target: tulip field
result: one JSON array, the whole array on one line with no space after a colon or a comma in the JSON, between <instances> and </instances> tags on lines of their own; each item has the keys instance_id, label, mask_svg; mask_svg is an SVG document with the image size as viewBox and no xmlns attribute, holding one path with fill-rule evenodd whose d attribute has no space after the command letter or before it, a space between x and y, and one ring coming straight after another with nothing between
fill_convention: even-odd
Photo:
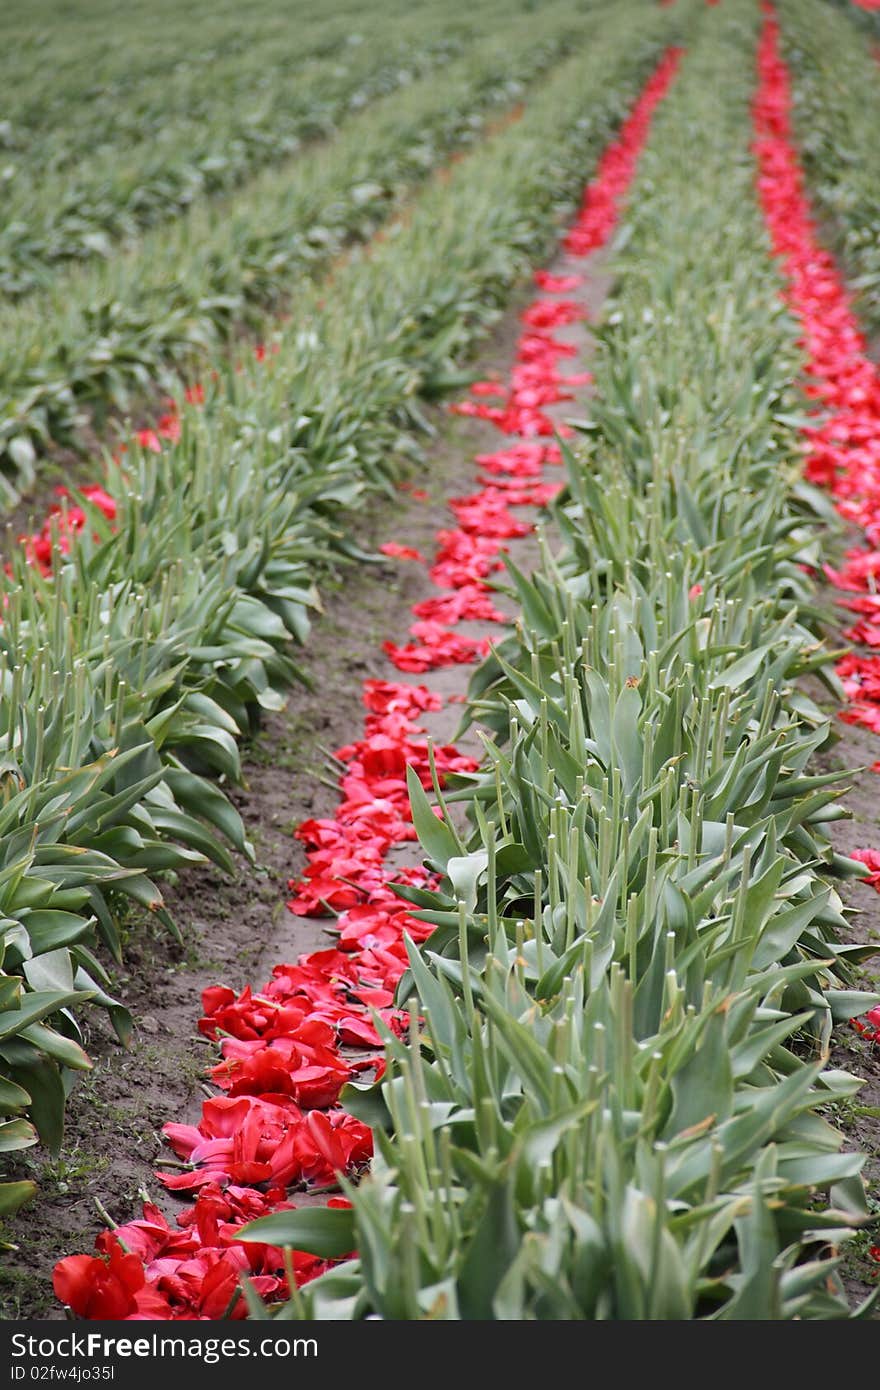
<instances>
[{"instance_id":1,"label":"tulip field","mask_svg":"<svg viewBox=\"0 0 880 1390\"><path fill-rule=\"evenodd\" d=\"M158 0L120 9L113 0L12 0L1 17L0 504L7 518L0 590L0 1319L296 1322L875 1319L880 1302L880 4L862 0L457 0L448 3Z\"/></svg>"}]
</instances>

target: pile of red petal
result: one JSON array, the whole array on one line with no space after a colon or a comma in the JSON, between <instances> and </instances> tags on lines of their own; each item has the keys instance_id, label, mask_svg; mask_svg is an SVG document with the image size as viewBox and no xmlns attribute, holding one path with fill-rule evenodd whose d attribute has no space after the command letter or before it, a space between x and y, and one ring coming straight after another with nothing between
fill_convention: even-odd
<instances>
[{"instance_id":1,"label":"pile of red petal","mask_svg":"<svg viewBox=\"0 0 880 1390\"><path fill-rule=\"evenodd\" d=\"M72 543L85 526L88 519L85 510L77 504L70 502L70 492L65 486L59 486L54 491L61 501L52 505L41 529L18 537L29 563L46 575L51 574L53 552L69 555ZM153 453L160 453L164 442L176 443L181 436L181 418L176 401L169 397L165 403L166 409L154 426L137 430L133 436L141 448ZM117 503L100 484L89 484L78 489L80 495L101 511L109 521L116 521ZM189 405L202 406L205 401L205 390L199 382L184 390L184 399ZM127 451L127 445L121 444L116 461Z\"/></svg>"},{"instance_id":2,"label":"pile of red petal","mask_svg":"<svg viewBox=\"0 0 880 1390\"><path fill-rule=\"evenodd\" d=\"M69 503L70 493L66 487L59 486L54 489L60 501L52 506L40 531L19 537L19 542L23 545L28 562L45 575L51 574L53 550L67 555L76 536L85 526L88 518L84 509L80 505ZM117 509L115 500L99 485L87 485L79 489L79 494L100 511L110 521L115 521Z\"/></svg>"},{"instance_id":3,"label":"pile of red petal","mask_svg":"<svg viewBox=\"0 0 880 1390\"><path fill-rule=\"evenodd\" d=\"M304 821L294 833L307 847L305 871L291 886L290 912L300 916L333 918L334 946L276 966L268 983L257 993L215 986L204 991L200 1032L219 1044L220 1059L208 1072L219 1093L204 1101L198 1124L167 1123L163 1132L175 1156L156 1175L167 1190L195 1195L173 1226L148 1202L141 1219L100 1235L95 1256L75 1255L59 1261L54 1278L56 1293L80 1317L96 1319L198 1319L246 1316L239 1290L242 1275L267 1302L286 1298L289 1284L281 1250L234 1241L242 1225L265 1213L293 1207L291 1190L325 1191L361 1171L371 1158L371 1131L338 1105L341 1087L361 1072L380 1078L385 1064L375 1019L400 1036L410 1021L393 1003L406 963L405 936L422 943L432 929L412 916L393 885L433 886L435 879L421 865L392 869L385 861L391 849L416 839L407 789L407 768L413 768L425 789L479 765L450 746L428 748L421 716L441 707L441 697L421 685L369 679L363 689L366 717L362 738L338 751L341 799L334 817ZM499 568L504 542L532 530L509 511L512 506L544 506L561 486L544 478L542 468L561 464L559 445L534 440L556 428L541 407L569 397L560 388L587 382L588 374L560 377L555 363L577 349L553 339L548 329L582 316L572 301L538 299L526 311L510 387L486 382L475 394L503 396L504 410L485 416L519 442L476 459L485 476L482 491L451 501L458 527L440 532L430 578L443 592L417 604L410 645L383 644L394 665L412 673L477 660L489 645L449 630L464 620L507 622L492 601L489 577ZM673 77L680 53L672 49L662 61L593 186L577 224L589 232L573 252L585 256L609 235L647 133L649 115ZM322 1273L328 1263L295 1251L292 1269L298 1285ZM567 293L581 278L538 271L535 281L548 294ZM380 548L390 558L421 561L418 550L391 541Z\"/></svg>"},{"instance_id":4,"label":"pile of red petal","mask_svg":"<svg viewBox=\"0 0 880 1390\"><path fill-rule=\"evenodd\" d=\"M259 1193L251 1187L204 1185L196 1205L181 1213L174 1228L152 1203L144 1202L142 1218L100 1234L96 1241L97 1256L73 1255L57 1263L53 1281L57 1297L83 1318L97 1320L213 1320L246 1316L240 1294L242 1276L247 1276L256 1292L266 1300L286 1297L287 1283L283 1252L272 1246L238 1243L235 1238L243 1223L289 1206L282 1191ZM326 1261L302 1252L292 1252L291 1266L298 1285L327 1269ZM345 1199L333 1197L327 1205L346 1206Z\"/></svg>"},{"instance_id":5,"label":"pile of red petal","mask_svg":"<svg viewBox=\"0 0 880 1390\"><path fill-rule=\"evenodd\" d=\"M492 381L476 382L471 388L472 396L500 398L499 405L467 400L451 407L457 413L487 420L504 432L528 438L570 434L568 427L555 424L542 407L572 398L568 387L584 385L591 379L587 372L564 376L557 369L558 358L574 355L575 348L552 337L551 330L586 317L583 307L571 299L536 299L521 315L529 331L521 337L509 388ZM587 187L577 219L563 241L567 252L583 257L606 243L617 224L622 204L634 177L638 160L648 136L653 113L674 79L683 52L679 48L668 49L617 136L600 159L597 174ZM556 277L540 271L535 278L539 287L554 295L577 286L577 276Z\"/></svg>"},{"instance_id":6,"label":"pile of red petal","mask_svg":"<svg viewBox=\"0 0 880 1390\"><path fill-rule=\"evenodd\" d=\"M575 255L584 255L605 244L617 225L622 204L634 177L637 161L647 139L654 111L674 80L682 55L682 49L670 48L650 79L615 141L611 143L599 162L597 175L588 186L578 218L565 239L566 250Z\"/></svg>"},{"instance_id":7,"label":"pile of red petal","mask_svg":"<svg viewBox=\"0 0 880 1390\"><path fill-rule=\"evenodd\" d=\"M374 1018L399 1035L408 1024L406 1015L394 1007L394 992L406 965L405 933L419 943L431 930L411 916L392 884L432 885L432 876L419 865L392 871L383 863L390 847L415 839L406 784L407 767L413 767L426 788L432 784L431 760L419 717L440 704L440 698L423 687L371 680L363 688L367 713L363 738L336 752L346 769L341 781L342 799L333 818L302 822L295 835L308 846L307 866L288 905L299 916L335 916L336 945L276 966L268 983L257 993L217 986L204 990L200 1032L219 1044L220 1058L208 1074L221 1093L203 1101L198 1124L166 1123L163 1133L175 1157L156 1175L166 1190L196 1195L173 1231L153 1207L145 1207L144 1220L99 1236L97 1256L73 1256L59 1262L55 1272L55 1292L81 1317L123 1319L245 1317L246 1306L238 1293L242 1274L267 1301L287 1297L287 1278L281 1250L235 1242L240 1226L262 1214L292 1207L290 1191L332 1191L340 1174L355 1175L368 1163L373 1148L370 1129L338 1106L339 1091L360 1072L383 1072L382 1042ZM442 785L450 772L475 771L477 763L448 746L433 749L433 768ZM298 1251L292 1268L300 1285L324 1271L328 1263Z\"/></svg>"},{"instance_id":8,"label":"pile of red petal","mask_svg":"<svg viewBox=\"0 0 880 1390\"><path fill-rule=\"evenodd\" d=\"M27 560L45 575L51 574L53 551L68 555L73 540L86 524L87 518L83 508L66 500L71 496L67 487L59 486L55 491L61 502L52 506L41 529L37 532L18 536L19 543L24 547ZM136 429L133 438L142 449L155 454L161 453L164 443L177 443L181 437L182 421L178 405L174 397L165 399L165 409L153 426ZM91 484L78 489L80 495L100 509L110 521L114 521L117 513L117 503L99 484ZM197 382L185 388L183 396L188 406L203 407L206 398L204 386ZM254 358L259 364L267 361L267 350L277 354L279 347L276 342L268 349L260 343L254 347ZM128 450L128 444L122 443L115 459L117 465Z\"/></svg>"},{"instance_id":9,"label":"pile of red petal","mask_svg":"<svg viewBox=\"0 0 880 1390\"><path fill-rule=\"evenodd\" d=\"M829 582L849 595L841 604L860 616L845 634L848 640L873 650L880 647L880 595L877 591L880 552L880 372L870 358L842 276L832 255L823 247L811 209L791 124L792 93L789 72L780 52L778 23L771 4L763 3L765 19L758 55L759 84L753 108L759 194L768 232L788 282L784 298L800 324L809 382L804 391L815 402L816 424L804 430L808 453L805 470L808 479L829 489L842 516L862 529L870 547L849 552L842 570L825 569ZM840 718L880 733L880 656L851 652L838 665L848 702ZM866 849L853 854L873 871L866 881L880 891L880 853ZM865 1035L880 1042L880 1010L874 1009L854 1025Z\"/></svg>"},{"instance_id":10,"label":"pile of red petal","mask_svg":"<svg viewBox=\"0 0 880 1390\"><path fill-rule=\"evenodd\" d=\"M399 670L410 673L421 673L444 666L475 662L488 653L488 642L484 639L473 639L459 636L445 629L442 623L432 620L421 620L411 625L410 632L420 641L399 646L390 641L383 642L383 649L391 661Z\"/></svg>"}]
</instances>

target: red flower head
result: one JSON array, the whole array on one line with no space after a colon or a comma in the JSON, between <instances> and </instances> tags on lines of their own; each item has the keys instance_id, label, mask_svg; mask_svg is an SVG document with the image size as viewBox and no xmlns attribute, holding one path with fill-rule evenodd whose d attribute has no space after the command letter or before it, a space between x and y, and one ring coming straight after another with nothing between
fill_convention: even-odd
<instances>
[{"instance_id":1,"label":"red flower head","mask_svg":"<svg viewBox=\"0 0 880 1390\"><path fill-rule=\"evenodd\" d=\"M147 1288L143 1262L135 1255L126 1253L115 1236L109 1234L101 1239L108 1257L81 1255L70 1256L58 1262L53 1273L53 1286L57 1297L80 1317L99 1320L120 1320L139 1313L146 1317L168 1318L169 1314L168 1303L153 1290Z\"/></svg>"}]
</instances>

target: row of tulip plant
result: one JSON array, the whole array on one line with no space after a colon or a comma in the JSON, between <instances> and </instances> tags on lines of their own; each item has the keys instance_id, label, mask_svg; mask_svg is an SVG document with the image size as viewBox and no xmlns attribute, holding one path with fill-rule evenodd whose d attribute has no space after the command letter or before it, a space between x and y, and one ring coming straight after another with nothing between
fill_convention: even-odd
<instances>
[{"instance_id":1,"label":"row of tulip plant","mask_svg":"<svg viewBox=\"0 0 880 1390\"><path fill-rule=\"evenodd\" d=\"M39 456L52 442L75 446L87 421L102 428L109 409L125 410L157 380L168 389L180 369L203 370L208 357L242 329L263 326L267 310L278 311L283 303L300 316L303 289L347 248L367 241L450 154L477 144L491 117L513 107L571 48L572 20L567 4L554 4L539 20L534 14L509 24L503 41L491 34L472 45L457 61L375 104L375 109L348 123L337 139L302 155L284 174L269 169L228 200L207 200L176 221L147 233L128 253L54 277L45 291L7 310L0 335L0 500L14 501L18 490L33 484Z\"/></svg>"},{"instance_id":2,"label":"row of tulip plant","mask_svg":"<svg viewBox=\"0 0 880 1390\"><path fill-rule=\"evenodd\" d=\"M333 137L341 123L378 99L446 66L497 28L509 7L487 2L478 8L452 5L433 15L388 0L371 10L366 33L354 33L349 15L332 16L309 28L306 44L293 17L265 16L249 45L193 73L176 71L124 95L115 84L102 101L95 99L88 69L89 94L72 95L56 123L33 132L23 121L6 120L0 142L6 153L2 176L6 219L0 235L0 292L15 299L47 285L62 262L103 259L150 227L177 217L201 197L234 189L267 165L280 165L310 140ZM585 17L568 12L572 38L585 27ZM18 79L15 84L20 101L28 84ZM506 25L515 31L518 16L506 14Z\"/></svg>"},{"instance_id":3,"label":"row of tulip plant","mask_svg":"<svg viewBox=\"0 0 880 1390\"><path fill-rule=\"evenodd\" d=\"M877 14L880 9L880 0L831 0L832 3L845 8L850 18L862 27L865 32L875 38L880 38L880 18Z\"/></svg>"},{"instance_id":4,"label":"row of tulip plant","mask_svg":"<svg viewBox=\"0 0 880 1390\"><path fill-rule=\"evenodd\" d=\"M294 154L305 140L332 136L341 121L377 99L451 61L464 50L464 37L453 14L445 31L434 35L422 16L409 22L392 11L378 14L368 41L316 60L307 50L294 57L275 33L271 63L259 42L244 62L240 52L207 73L202 100L187 90L187 107L175 114L162 82L151 87L151 110L136 109L143 127L137 142L132 142L132 123L116 93L109 108L84 99L81 107L92 118L85 123L74 119L34 135L8 121L4 139L6 155L4 186L7 219L0 235L0 292L15 299L47 283L62 263L108 257L118 241L129 241L151 225L175 218L198 198L236 187L268 163L277 164Z\"/></svg>"},{"instance_id":5,"label":"row of tulip plant","mask_svg":"<svg viewBox=\"0 0 880 1390\"><path fill-rule=\"evenodd\" d=\"M237 74L248 67L251 53L266 66L276 54L292 65L298 58L318 60L337 54L344 59L349 35L360 41L345 0L327 0L320 16L310 14L307 29L302 22L308 10L302 1L257 0L249 20L231 0L196 0L185 15L165 0L117 15L115 25L108 22L111 0L96 0L89 10L71 11L51 0L37 11L24 0L16 0L4 10L4 44L0 59L0 80L4 88L2 137L6 148L21 149L50 129L65 129L73 157L111 138L122 148L161 128L161 104L172 118L190 109L208 115L212 73L235 84ZM404 8L388 0L375 22ZM46 71L52 72L52 85L46 84Z\"/></svg>"},{"instance_id":6,"label":"row of tulip plant","mask_svg":"<svg viewBox=\"0 0 880 1390\"><path fill-rule=\"evenodd\" d=\"M853 287L860 293L859 313L870 333L880 333L880 247L876 231L880 221L880 151L876 135L880 114L880 78L875 49L845 16L818 0L782 0L779 9L785 55L797 77L793 86L795 125L816 208L829 223L829 233L840 250Z\"/></svg>"},{"instance_id":7,"label":"row of tulip plant","mask_svg":"<svg viewBox=\"0 0 880 1390\"><path fill-rule=\"evenodd\" d=\"M634 40L634 12L619 13L597 36L588 53L563 62L517 123L499 132L425 193L396 234L336 271L329 303L319 287L303 299L296 325L226 379L192 387L156 431L143 431L97 485L59 501L43 532L13 554L3 578L0 677L3 683L0 899L4 956L0 981L0 1108L5 1152L41 1140L58 1147L71 1069L88 1066L73 1011L90 1000L107 1006L122 1038L130 1025L93 950L97 943L120 957L119 906L137 904L173 929L155 875L205 857L231 868L225 842L248 852L243 826L216 779L234 782L239 772L237 741L297 674L291 644L307 637L317 566L358 551L348 542L349 510L371 491L389 490L415 445L419 394L446 386L529 262L546 248L580 181L658 52L667 24L650 15ZM32 1194L31 1184L18 1181L0 1189L5 1212Z\"/></svg>"},{"instance_id":8,"label":"row of tulip plant","mask_svg":"<svg viewBox=\"0 0 880 1390\"><path fill-rule=\"evenodd\" d=\"M826 0L826 4L844 14L865 33L880 38L880 19L875 15L875 11L880 11L880 0Z\"/></svg>"},{"instance_id":9,"label":"row of tulip plant","mask_svg":"<svg viewBox=\"0 0 880 1390\"><path fill-rule=\"evenodd\" d=\"M346 1206L278 1211L251 1224L242 1237L343 1262L292 1291L280 1318L605 1318L836 1319L851 1315L837 1271L840 1246L868 1220L859 1154L846 1151L826 1112L858 1090L858 1080L828 1064L831 1029L878 1004L853 987L853 967L869 949L840 943L847 921L834 880L864 871L832 850L826 826L844 814L837 779L810 767L834 729L800 679L810 674L839 695L814 581L833 507L801 474L800 433L810 422L798 398L799 351L762 221L750 142L757 14L750 0L727 0L693 45L651 137L633 193L619 286L601 337L591 421L565 450L569 487L556 508L564 544L528 577L509 566L509 585L522 607L516 629L497 643L471 682L469 715L489 731L483 768L434 780L434 808L411 775L412 811L434 887L403 880L395 888L417 925L395 1003L408 1011L409 1026L376 1020L386 1042L383 1077L342 1090L343 1107L372 1126L376 1151L368 1179L342 1181ZM756 129L762 196L776 250L787 226L767 187L786 173L761 142L774 135L772 29L761 44ZM255 1279L247 1292L252 1316L264 1316ZM451 810L456 801L468 808L469 832Z\"/></svg>"}]
</instances>

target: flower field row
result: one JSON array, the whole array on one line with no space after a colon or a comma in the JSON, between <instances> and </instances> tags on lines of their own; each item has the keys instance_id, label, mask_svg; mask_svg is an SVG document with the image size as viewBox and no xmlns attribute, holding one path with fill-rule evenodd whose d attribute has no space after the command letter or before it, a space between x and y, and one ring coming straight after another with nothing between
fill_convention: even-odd
<instances>
[{"instance_id":1,"label":"flower field row","mask_svg":"<svg viewBox=\"0 0 880 1390\"><path fill-rule=\"evenodd\" d=\"M281 179L274 168L251 182L227 203L200 205L182 219L148 233L129 253L52 279L47 290L5 313L0 343L0 482L10 500L33 483L40 452L53 442L76 444L79 428L90 420L100 427L109 408L128 408L133 393L146 393L157 376L169 390L183 366L204 368L232 332L265 325L266 310L287 303L299 316L309 309L300 302L311 280L349 247L368 240L450 153L472 145L492 115L511 107L564 53L571 27L568 7L551 6L538 27L532 15L509 27L503 44L490 35L441 72L379 102L327 147L305 153Z\"/></svg>"},{"instance_id":2,"label":"flower field row","mask_svg":"<svg viewBox=\"0 0 880 1390\"><path fill-rule=\"evenodd\" d=\"M190 98L179 121L170 121L161 85L153 93L155 111L139 111L133 130L156 128L152 138L119 149L126 123L118 124L118 101L104 118L115 123L108 129L53 127L40 139L29 138L10 123L4 140L7 156L5 187L8 218L0 235L0 291L14 299L46 284L58 264L109 256L116 241L136 237L144 228L178 215L200 196L234 187L266 164L290 157L306 139L332 135L342 118L458 56L464 46L455 33L432 41L419 23L409 44L396 32L402 21L398 14L366 44L315 62L308 53L270 69L262 91L264 110L240 109L221 72L212 72L205 103ZM254 73L235 54L230 63L248 99L252 102Z\"/></svg>"},{"instance_id":3,"label":"flower field row","mask_svg":"<svg viewBox=\"0 0 880 1390\"><path fill-rule=\"evenodd\" d=\"M87 1067L73 1011L90 999L107 1007L122 1038L129 1024L94 953L97 942L119 958L118 911L127 903L146 909L173 930L155 875L207 857L229 867L224 840L247 852L242 824L212 775L234 782L239 772L237 740L297 673L290 642L307 636L316 567L352 549L339 516L371 491L391 486L418 419L417 395L449 380L528 262L547 248L562 211L659 52L666 21L651 18L639 44L624 20L606 27L585 56L561 65L516 124L498 133L425 193L396 235L336 271L328 305L319 286L302 306L296 325L236 376L190 391L160 436L130 446L97 489L62 503L38 550L28 544L9 558L0 641L4 756L0 888L5 925L0 1024L5 1151L36 1141L58 1147L70 1068ZM21 1181L2 1189L5 1211L28 1196L32 1186Z\"/></svg>"},{"instance_id":4,"label":"flower field row","mask_svg":"<svg viewBox=\"0 0 880 1390\"><path fill-rule=\"evenodd\" d=\"M304 141L331 137L342 122L375 100L440 70L491 33L503 15L502 7L482 6L478 11L445 7L442 15L407 14L406 7L391 5L376 14L368 36L352 34L349 17L325 20L305 47L291 25L280 26L282 38L268 25L261 42L234 49L224 63L215 63L182 84L167 79L149 84L127 108L117 89L112 88L105 103L75 101L71 108L82 118L33 132L22 122L7 120L2 141L6 154L3 188L6 219L0 237L0 293L16 298L48 284L60 263L109 257L119 239L132 239L148 227L178 216L200 197L235 188L267 164L277 165L295 153ZM569 20L572 37L578 28Z\"/></svg>"},{"instance_id":5,"label":"flower field row","mask_svg":"<svg viewBox=\"0 0 880 1390\"><path fill-rule=\"evenodd\" d=\"M863 15L870 15L875 11L880 10L880 0L849 0L850 5L855 8L855 10ZM876 26L868 32L877 32Z\"/></svg>"},{"instance_id":6,"label":"flower field row","mask_svg":"<svg viewBox=\"0 0 880 1390\"><path fill-rule=\"evenodd\" d=\"M754 71L754 8L727 0L717 27L694 43L658 120L632 194L626 255L596 371L596 395L587 439L569 453L569 494L560 511L566 545L530 578L511 571L523 618L473 678L470 712L494 733L481 774L457 776L434 818L411 777L416 824L437 889L397 888L417 921L435 928L420 949L413 940L397 1002L423 1023L409 1040L389 1028L381 1083L342 1091L345 1109L372 1124L377 1151L368 1180L342 1182L350 1208L278 1212L251 1225L244 1240L289 1244L323 1258L359 1253L290 1296L285 1318L842 1318L848 1310L836 1272L839 1245L867 1219L858 1154L848 1153L822 1111L859 1085L826 1061L831 1028L877 1001L851 988L852 966L867 950L838 944L845 921L832 877L859 871L831 851L825 826L841 814L833 777L810 772L809 757L831 734L829 721L797 681L810 670L835 685L811 587L826 501L798 476L794 407L799 354L761 225L749 140ZM774 102L778 95L772 23L764 30L755 113L761 196L774 237L789 236ZM465 841L448 809L456 800L470 807L472 832Z\"/></svg>"},{"instance_id":7,"label":"flower field row","mask_svg":"<svg viewBox=\"0 0 880 1390\"><path fill-rule=\"evenodd\" d=\"M849 19L869 35L880 36L880 29L874 12L880 10L880 0L827 0L827 4L846 14Z\"/></svg>"},{"instance_id":8,"label":"flower field row","mask_svg":"<svg viewBox=\"0 0 880 1390\"><path fill-rule=\"evenodd\" d=\"M7 40L0 55L0 75L5 89L4 117L12 128L3 134L15 149L50 129L67 130L73 152L101 142L108 125L120 127L112 134L121 144L157 127L156 104L161 98L172 115L201 105L211 84L211 71L234 80L237 69L228 67L233 58L247 65L251 52L264 60L273 50L290 62L297 55L321 59L345 50L352 28L345 0L327 0L320 17L312 15L308 30L301 29L293 36L284 20L287 14L300 21L307 7L298 0L281 10L269 0L258 12L260 24L249 23L233 0L194 0L191 9L202 42L194 44L192 27L173 4L163 3L128 13L124 25L111 0L97 0L90 8L72 12L57 0L11 0L4 13L4 34ZM54 73L51 88L42 80L48 67ZM385 14L396 12L391 0ZM116 24L106 22L115 10Z\"/></svg>"}]
</instances>

